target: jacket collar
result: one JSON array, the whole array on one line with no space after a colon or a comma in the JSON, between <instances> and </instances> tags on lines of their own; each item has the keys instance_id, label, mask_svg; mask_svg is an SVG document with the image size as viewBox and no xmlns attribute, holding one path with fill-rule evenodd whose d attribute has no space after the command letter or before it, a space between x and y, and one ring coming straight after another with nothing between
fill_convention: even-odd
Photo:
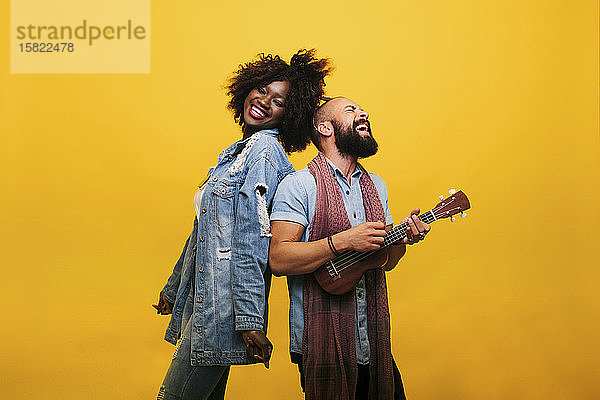
<instances>
[{"instance_id":1,"label":"jacket collar","mask_svg":"<svg viewBox=\"0 0 600 400\"><path fill-rule=\"evenodd\" d=\"M259 134L264 134L276 137L280 134L277 128L271 129L266 129L256 132L251 136L245 139L240 140L236 142L226 149L219 154L218 161L219 163L225 156L233 156L240 152L244 148L246 144L250 139L252 137Z\"/></svg>"}]
</instances>

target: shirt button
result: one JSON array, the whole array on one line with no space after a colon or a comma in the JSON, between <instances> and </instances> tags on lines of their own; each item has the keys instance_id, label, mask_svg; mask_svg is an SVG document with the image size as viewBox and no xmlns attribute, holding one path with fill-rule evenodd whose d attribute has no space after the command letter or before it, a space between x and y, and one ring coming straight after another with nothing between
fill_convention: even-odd
<instances>
[{"instance_id":1,"label":"shirt button","mask_svg":"<svg viewBox=\"0 0 600 400\"><path fill-rule=\"evenodd\" d=\"M202 296L198 296L197 299L198 302L202 302L203 300Z\"/></svg>"},{"instance_id":2,"label":"shirt button","mask_svg":"<svg viewBox=\"0 0 600 400\"><path fill-rule=\"evenodd\" d=\"M206 207L203 207L202 209L202 213L206 213Z\"/></svg>"},{"instance_id":3,"label":"shirt button","mask_svg":"<svg viewBox=\"0 0 600 400\"><path fill-rule=\"evenodd\" d=\"M200 236L200 238L199 238L201 242L204 242L205 239L204 236Z\"/></svg>"},{"instance_id":4,"label":"shirt button","mask_svg":"<svg viewBox=\"0 0 600 400\"><path fill-rule=\"evenodd\" d=\"M197 333L201 333L202 332L202 328L200 327L199 327L196 329Z\"/></svg>"},{"instance_id":5,"label":"shirt button","mask_svg":"<svg viewBox=\"0 0 600 400\"><path fill-rule=\"evenodd\" d=\"M346 194L349 195L350 193L349 189L348 191L347 189Z\"/></svg>"},{"instance_id":6,"label":"shirt button","mask_svg":"<svg viewBox=\"0 0 600 400\"><path fill-rule=\"evenodd\" d=\"M200 271L198 272L203 272L203 267L201 266L199 266L198 270Z\"/></svg>"},{"instance_id":7,"label":"shirt button","mask_svg":"<svg viewBox=\"0 0 600 400\"><path fill-rule=\"evenodd\" d=\"M219 179L217 177L213 177L213 182L215 182Z\"/></svg>"},{"instance_id":8,"label":"shirt button","mask_svg":"<svg viewBox=\"0 0 600 400\"><path fill-rule=\"evenodd\" d=\"M226 193L226 190L225 189L221 189L221 193L224 194Z\"/></svg>"}]
</instances>

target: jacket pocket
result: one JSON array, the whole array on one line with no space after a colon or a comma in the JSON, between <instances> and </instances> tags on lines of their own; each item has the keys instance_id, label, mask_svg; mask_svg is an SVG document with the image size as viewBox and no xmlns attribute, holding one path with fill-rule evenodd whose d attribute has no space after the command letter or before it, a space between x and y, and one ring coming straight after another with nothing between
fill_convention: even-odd
<instances>
[{"instance_id":1,"label":"jacket pocket","mask_svg":"<svg viewBox=\"0 0 600 400\"><path fill-rule=\"evenodd\" d=\"M215 220L219 227L224 228L229 226L232 224L234 217L234 200L236 188L236 184L234 182L226 180L222 180L214 186L212 191L214 200Z\"/></svg>"}]
</instances>

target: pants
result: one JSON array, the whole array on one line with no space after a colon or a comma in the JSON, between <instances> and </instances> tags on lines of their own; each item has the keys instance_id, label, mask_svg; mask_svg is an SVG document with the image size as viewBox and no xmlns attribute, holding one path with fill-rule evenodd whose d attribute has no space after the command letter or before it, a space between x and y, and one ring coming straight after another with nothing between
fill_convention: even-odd
<instances>
[{"instance_id":1,"label":"pants","mask_svg":"<svg viewBox=\"0 0 600 400\"><path fill-rule=\"evenodd\" d=\"M191 348L190 332L192 323L192 318L190 318L184 329L183 336L180 340L173 356L173 358L159 391L157 400L220 400L224 399L227 380L229 374L230 366L192 366L190 358Z\"/></svg>"},{"instance_id":2,"label":"pants","mask_svg":"<svg viewBox=\"0 0 600 400\"><path fill-rule=\"evenodd\" d=\"M362 365L358 365L357 387L356 389L355 400L368 400L369 380L370 380L369 365ZM392 359L393 364L394 390L394 400L406 400L403 385L399 371L394 360ZM304 392L305 382L304 373L301 358L298 363L301 385Z\"/></svg>"}]
</instances>

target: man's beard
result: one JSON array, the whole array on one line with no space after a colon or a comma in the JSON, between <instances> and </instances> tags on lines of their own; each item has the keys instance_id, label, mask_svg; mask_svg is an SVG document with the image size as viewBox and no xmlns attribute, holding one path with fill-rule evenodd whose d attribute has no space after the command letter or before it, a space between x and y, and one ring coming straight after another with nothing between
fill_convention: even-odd
<instances>
[{"instance_id":1,"label":"man's beard","mask_svg":"<svg viewBox=\"0 0 600 400\"><path fill-rule=\"evenodd\" d=\"M370 131L370 125L366 120L354 121L352 127L345 126L341 126L334 119L331 122L333 126L336 145L339 151L343 155L347 155L358 158L365 158L376 154L378 150L378 145ZM359 124L367 122L369 129L369 135L363 137L357 133L356 128Z\"/></svg>"}]
</instances>

